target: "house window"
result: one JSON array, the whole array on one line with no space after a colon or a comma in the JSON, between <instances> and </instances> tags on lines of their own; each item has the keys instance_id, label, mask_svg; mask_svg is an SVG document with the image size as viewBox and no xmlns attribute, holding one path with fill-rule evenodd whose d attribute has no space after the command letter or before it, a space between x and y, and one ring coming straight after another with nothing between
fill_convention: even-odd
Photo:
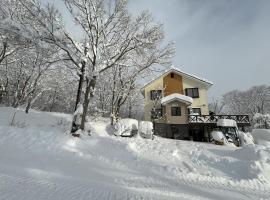
<instances>
[{"instance_id":1,"label":"house window","mask_svg":"<svg viewBox=\"0 0 270 200\"><path fill-rule=\"evenodd\" d=\"M171 78L174 78L174 73L171 73Z\"/></svg>"},{"instance_id":2,"label":"house window","mask_svg":"<svg viewBox=\"0 0 270 200\"><path fill-rule=\"evenodd\" d=\"M163 108L154 108L156 109L152 109L151 114L151 118L154 119L161 119L163 115Z\"/></svg>"},{"instance_id":3,"label":"house window","mask_svg":"<svg viewBox=\"0 0 270 200\"><path fill-rule=\"evenodd\" d=\"M199 98L199 92L198 88L187 88L186 90L185 88L186 96L188 96L194 98Z\"/></svg>"},{"instance_id":4,"label":"house window","mask_svg":"<svg viewBox=\"0 0 270 200\"><path fill-rule=\"evenodd\" d=\"M192 112L193 110L192 114L201 115L201 108L192 108Z\"/></svg>"},{"instance_id":5,"label":"house window","mask_svg":"<svg viewBox=\"0 0 270 200\"><path fill-rule=\"evenodd\" d=\"M181 116L181 107L171 107L171 115L174 116Z\"/></svg>"},{"instance_id":6,"label":"house window","mask_svg":"<svg viewBox=\"0 0 270 200\"><path fill-rule=\"evenodd\" d=\"M189 108L188 110L188 114L191 115L201 115L201 108Z\"/></svg>"},{"instance_id":7,"label":"house window","mask_svg":"<svg viewBox=\"0 0 270 200\"><path fill-rule=\"evenodd\" d=\"M150 99L153 100L160 99L162 96L162 90L151 90L150 93Z\"/></svg>"}]
</instances>

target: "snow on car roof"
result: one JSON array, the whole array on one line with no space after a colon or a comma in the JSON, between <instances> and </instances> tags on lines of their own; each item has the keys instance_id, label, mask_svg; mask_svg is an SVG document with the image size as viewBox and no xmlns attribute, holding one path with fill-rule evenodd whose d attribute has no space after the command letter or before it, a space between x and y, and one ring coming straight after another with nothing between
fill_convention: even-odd
<instances>
[{"instance_id":1,"label":"snow on car roof","mask_svg":"<svg viewBox=\"0 0 270 200\"><path fill-rule=\"evenodd\" d=\"M229 119L219 119L217 122L217 126L224 127L237 127L237 124L235 120Z\"/></svg>"}]
</instances>

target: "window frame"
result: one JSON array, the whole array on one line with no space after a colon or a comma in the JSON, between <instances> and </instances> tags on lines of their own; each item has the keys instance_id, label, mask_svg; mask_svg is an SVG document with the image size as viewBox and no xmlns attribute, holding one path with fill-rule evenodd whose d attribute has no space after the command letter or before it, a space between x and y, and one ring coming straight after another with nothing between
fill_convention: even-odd
<instances>
[{"instance_id":1,"label":"window frame","mask_svg":"<svg viewBox=\"0 0 270 200\"><path fill-rule=\"evenodd\" d=\"M196 114L201 115L201 108L192 108L192 112L193 110L192 114ZM199 110L199 112L194 112L194 110Z\"/></svg>"},{"instance_id":2,"label":"window frame","mask_svg":"<svg viewBox=\"0 0 270 200\"><path fill-rule=\"evenodd\" d=\"M162 98L162 90L151 90L150 93L150 100L157 100Z\"/></svg>"},{"instance_id":3,"label":"window frame","mask_svg":"<svg viewBox=\"0 0 270 200\"><path fill-rule=\"evenodd\" d=\"M186 96L188 96L194 98L200 98L199 92L199 88L198 87L196 88L186 88L185 90ZM191 91L191 95L189 95L189 91ZM195 91L197 92L196 96L195 94L194 90Z\"/></svg>"},{"instance_id":4,"label":"window frame","mask_svg":"<svg viewBox=\"0 0 270 200\"><path fill-rule=\"evenodd\" d=\"M181 110L181 106L171 106L171 116L182 116ZM175 111L172 109L177 109Z\"/></svg>"}]
</instances>

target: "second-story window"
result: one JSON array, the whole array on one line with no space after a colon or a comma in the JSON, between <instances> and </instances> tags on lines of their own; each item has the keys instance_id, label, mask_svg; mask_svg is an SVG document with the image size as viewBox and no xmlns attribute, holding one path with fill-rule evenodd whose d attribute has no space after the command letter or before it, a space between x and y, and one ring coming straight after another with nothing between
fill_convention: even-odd
<instances>
[{"instance_id":1,"label":"second-story window","mask_svg":"<svg viewBox=\"0 0 270 200\"><path fill-rule=\"evenodd\" d=\"M186 95L187 96L194 98L199 98L199 89L197 88L187 88L185 89Z\"/></svg>"},{"instance_id":2,"label":"second-story window","mask_svg":"<svg viewBox=\"0 0 270 200\"><path fill-rule=\"evenodd\" d=\"M151 90L150 93L150 99L152 100L156 100L161 98L162 96L162 90Z\"/></svg>"}]
</instances>

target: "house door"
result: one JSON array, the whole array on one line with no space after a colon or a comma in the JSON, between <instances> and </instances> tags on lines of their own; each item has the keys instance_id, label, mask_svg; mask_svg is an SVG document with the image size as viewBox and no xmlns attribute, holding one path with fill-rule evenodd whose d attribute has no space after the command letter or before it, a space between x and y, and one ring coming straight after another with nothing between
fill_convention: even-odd
<instances>
[{"instance_id":1,"label":"house door","mask_svg":"<svg viewBox=\"0 0 270 200\"><path fill-rule=\"evenodd\" d=\"M192 132L193 141L197 141L202 142L204 141L204 133L203 129L194 129L190 132Z\"/></svg>"},{"instance_id":2,"label":"house door","mask_svg":"<svg viewBox=\"0 0 270 200\"><path fill-rule=\"evenodd\" d=\"M175 125L171 125L171 137L170 138L174 139L179 137L180 132L178 127Z\"/></svg>"}]
</instances>

